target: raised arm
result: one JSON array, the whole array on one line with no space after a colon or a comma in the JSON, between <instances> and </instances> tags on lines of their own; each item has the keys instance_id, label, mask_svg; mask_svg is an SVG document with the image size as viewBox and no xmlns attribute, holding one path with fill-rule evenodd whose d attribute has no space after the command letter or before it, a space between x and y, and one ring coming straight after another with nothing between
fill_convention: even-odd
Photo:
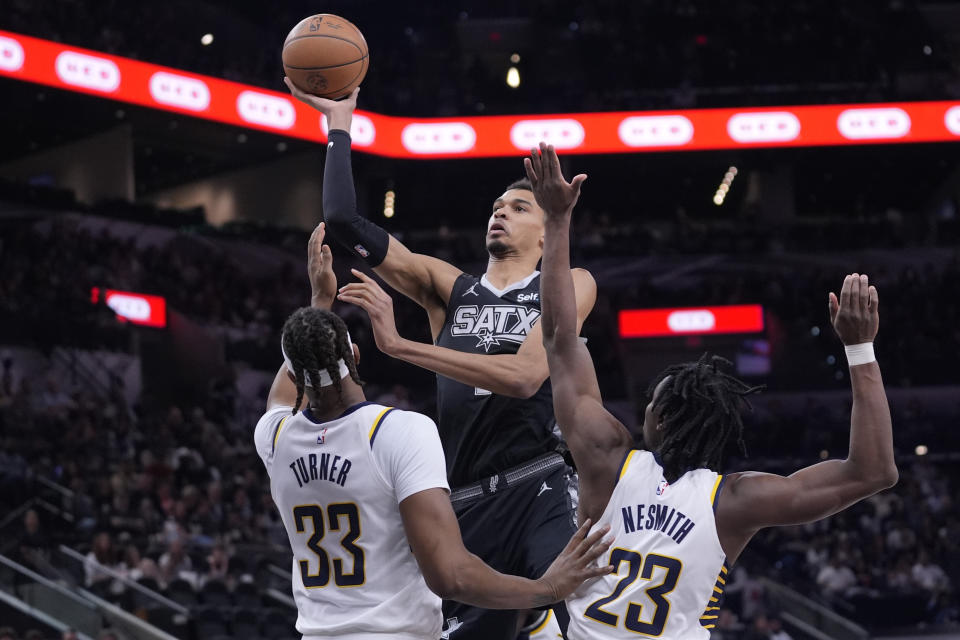
<instances>
[{"instance_id":1,"label":"raised arm","mask_svg":"<svg viewBox=\"0 0 960 640\"><path fill-rule=\"evenodd\" d=\"M553 391L554 410L559 425L580 472L581 503L586 515L597 518L603 510L616 482L619 467L626 453L632 446L632 439L626 428L604 408L592 360L586 346L579 339L578 312L573 292L587 281L596 289L591 275L583 270L570 270L569 231L571 215L586 176L580 173L568 184L562 175L558 157L553 147L542 144L524 162L538 203L545 212L545 235L541 277L542 328Z\"/></svg>"},{"instance_id":2,"label":"raised arm","mask_svg":"<svg viewBox=\"0 0 960 640\"><path fill-rule=\"evenodd\" d=\"M311 307L330 310L336 295L337 282L333 267L332 255L329 246L324 243L326 227L322 221L314 230L308 242L308 271L311 287ZM279 368L269 392L267 402L267 410L280 406L293 407L297 396L296 387L285 364ZM305 394L298 411L309 402Z\"/></svg>"},{"instance_id":3,"label":"raised arm","mask_svg":"<svg viewBox=\"0 0 960 640\"><path fill-rule=\"evenodd\" d=\"M366 311L370 317L377 345L383 353L427 369L465 384L510 397L527 398L533 396L548 377L547 357L542 343L540 322L529 330L523 343L516 354L481 354L467 353L402 338L397 332L391 298L373 279L357 270L352 270L361 282L351 283L341 288L338 298L342 301L358 305ZM595 299L595 285L587 273L574 293L578 328L592 309Z\"/></svg>"},{"instance_id":4,"label":"raised arm","mask_svg":"<svg viewBox=\"0 0 960 640\"><path fill-rule=\"evenodd\" d=\"M870 285L866 275L852 274L845 278L839 301L834 293L829 293L829 308L832 322L847 351L853 399L848 457L843 460L830 460L804 468L787 477L753 472L731 474L718 504L717 519L720 539L729 559L734 560L752 535L763 527L811 522L834 514L869 496L894 485L899 477L894 458L891 418L879 367L873 355L873 342L879 326L877 289Z\"/></svg>"},{"instance_id":5,"label":"raised arm","mask_svg":"<svg viewBox=\"0 0 960 640\"><path fill-rule=\"evenodd\" d=\"M610 527L601 528L587 537L591 522L585 521L543 576L535 580L498 573L464 547L458 523L450 504L449 494L444 489L434 488L417 493L400 502L400 510L407 538L429 588L441 597L488 609L516 609L541 607L563 599L572 593L584 580L610 573L611 566L597 567L595 561L610 546L601 540Z\"/></svg>"},{"instance_id":6,"label":"raised arm","mask_svg":"<svg viewBox=\"0 0 960 640\"><path fill-rule=\"evenodd\" d=\"M323 204L324 216L334 237L356 255L362 258L391 286L416 302L428 311L434 336L443 323L446 305L455 280L462 273L459 269L439 259L412 252L398 240L374 223L360 215L357 206L351 163L351 139L349 133L359 88L344 100L336 101L321 98L303 92L285 78L288 88L295 97L324 114L328 123L328 144L323 182Z\"/></svg>"}]
</instances>

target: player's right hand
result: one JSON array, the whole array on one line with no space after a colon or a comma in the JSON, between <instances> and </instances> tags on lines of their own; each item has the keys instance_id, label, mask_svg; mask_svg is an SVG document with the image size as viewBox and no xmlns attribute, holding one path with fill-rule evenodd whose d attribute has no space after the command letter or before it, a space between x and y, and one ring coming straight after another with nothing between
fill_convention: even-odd
<instances>
[{"instance_id":1,"label":"player's right hand","mask_svg":"<svg viewBox=\"0 0 960 640\"><path fill-rule=\"evenodd\" d=\"M612 541L602 539L610 530L609 525L605 525L588 536L587 535L592 523L588 518L572 537L564 549L539 580L550 587L556 602L562 600L573 593L584 581L615 572L612 565L598 566L594 562L608 550Z\"/></svg>"},{"instance_id":2,"label":"player's right hand","mask_svg":"<svg viewBox=\"0 0 960 640\"><path fill-rule=\"evenodd\" d=\"M360 87L355 88L346 98L335 100L319 97L298 88L288 77L284 76L283 81L296 99L312 107L327 117L327 123L332 130L340 127L334 126L335 115L353 117L353 111L357 108L357 96L360 92Z\"/></svg>"},{"instance_id":3,"label":"player's right hand","mask_svg":"<svg viewBox=\"0 0 960 640\"><path fill-rule=\"evenodd\" d=\"M548 219L557 216L569 215L579 198L582 184L587 178L587 174L578 174L568 183L563 176L561 165L554 146L541 142L538 148L531 149L531 155L524 159L524 167L532 186L536 201L544 211Z\"/></svg>"},{"instance_id":4,"label":"player's right hand","mask_svg":"<svg viewBox=\"0 0 960 640\"><path fill-rule=\"evenodd\" d=\"M879 328L878 295L876 288L869 284L868 275L855 273L846 276L841 291L839 299L834 292L829 292L829 314L834 328L844 345L854 345L874 341Z\"/></svg>"},{"instance_id":5,"label":"player's right hand","mask_svg":"<svg viewBox=\"0 0 960 640\"><path fill-rule=\"evenodd\" d=\"M329 310L337 294L337 280L333 268L333 261L330 246L324 243L325 235L325 223L321 222L312 233L308 243L308 271L311 287L311 306Z\"/></svg>"}]
</instances>

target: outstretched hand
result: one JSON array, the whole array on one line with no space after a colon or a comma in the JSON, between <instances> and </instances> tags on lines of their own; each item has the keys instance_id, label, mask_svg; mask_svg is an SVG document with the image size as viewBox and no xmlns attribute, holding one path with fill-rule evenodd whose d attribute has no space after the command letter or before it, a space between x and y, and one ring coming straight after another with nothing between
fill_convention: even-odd
<instances>
[{"instance_id":1,"label":"outstretched hand","mask_svg":"<svg viewBox=\"0 0 960 640\"><path fill-rule=\"evenodd\" d=\"M532 148L530 156L524 159L525 170L532 185L536 200L547 216L562 216L571 213L579 197L582 183L587 179L587 174L578 174L568 183L563 176L561 167L554 146L541 142L538 148Z\"/></svg>"},{"instance_id":2,"label":"outstretched hand","mask_svg":"<svg viewBox=\"0 0 960 640\"><path fill-rule=\"evenodd\" d=\"M588 518L572 537L564 549L553 562L540 579L544 583L551 589L555 601L563 600L571 594L586 580L613 573L615 569L612 565L597 566L596 560L609 549L611 541L602 539L610 530L609 525L605 525L587 537L592 522Z\"/></svg>"},{"instance_id":3,"label":"outstretched hand","mask_svg":"<svg viewBox=\"0 0 960 640\"><path fill-rule=\"evenodd\" d=\"M326 115L328 130L341 129L349 132L353 113L356 108L359 87L355 88L348 96L339 100L334 100L307 93L296 86L286 75L284 81L293 96L302 102Z\"/></svg>"},{"instance_id":4,"label":"outstretched hand","mask_svg":"<svg viewBox=\"0 0 960 640\"><path fill-rule=\"evenodd\" d=\"M311 235L308 244L308 271L311 287L311 306L329 310L337 294L337 280L334 272L332 255L329 245L324 243L325 233L325 223L321 222L315 229Z\"/></svg>"},{"instance_id":5,"label":"outstretched hand","mask_svg":"<svg viewBox=\"0 0 960 640\"><path fill-rule=\"evenodd\" d=\"M845 277L839 300L835 293L829 292L828 303L831 323L844 345L855 345L874 341L879 328L878 295L876 287L869 284L868 275L854 273Z\"/></svg>"},{"instance_id":6,"label":"outstretched hand","mask_svg":"<svg viewBox=\"0 0 960 640\"><path fill-rule=\"evenodd\" d=\"M338 298L340 300L360 307L369 315L375 339L378 349L387 355L391 355L402 339L396 328L392 299L379 285L376 281L357 269L350 270L361 281L350 283L340 288Z\"/></svg>"}]
</instances>

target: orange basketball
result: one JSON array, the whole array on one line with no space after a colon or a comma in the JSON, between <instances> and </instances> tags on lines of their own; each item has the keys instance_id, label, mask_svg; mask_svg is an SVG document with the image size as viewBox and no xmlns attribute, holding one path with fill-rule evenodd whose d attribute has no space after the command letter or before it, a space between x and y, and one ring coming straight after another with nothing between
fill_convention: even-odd
<instances>
[{"instance_id":1,"label":"orange basketball","mask_svg":"<svg viewBox=\"0 0 960 640\"><path fill-rule=\"evenodd\" d=\"M338 99L348 94L363 81L369 66L369 54L366 41L359 29L346 19L330 14L319 14L303 19L290 31L283 45L282 58L285 73L296 86L306 92L325 98Z\"/></svg>"}]
</instances>

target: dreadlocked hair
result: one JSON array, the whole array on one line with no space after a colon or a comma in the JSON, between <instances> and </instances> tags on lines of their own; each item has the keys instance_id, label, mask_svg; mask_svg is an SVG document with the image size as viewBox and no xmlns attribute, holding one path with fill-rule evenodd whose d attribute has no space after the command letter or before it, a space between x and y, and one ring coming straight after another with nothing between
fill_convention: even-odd
<instances>
[{"instance_id":1,"label":"dreadlocked hair","mask_svg":"<svg viewBox=\"0 0 960 640\"><path fill-rule=\"evenodd\" d=\"M339 360L343 359L348 368L351 379L360 386L364 384L359 377L353 354L352 346L349 342L346 324L339 316L327 310L305 307L297 310L288 318L283 327L282 338L283 348L293 365L297 396L293 411L295 414L302 401L305 390L305 372L316 385L320 379L320 370L326 371L329 375L339 395L342 390Z\"/></svg>"},{"instance_id":2,"label":"dreadlocked hair","mask_svg":"<svg viewBox=\"0 0 960 640\"><path fill-rule=\"evenodd\" d=\"M722 357L706 353L697 361L671 366L664 370L650 386L647 394L652 395L655 389L664 379L668 380L654 401L653 410L660 418L664 435L659 451L666 479L672 483L689 468L706 468L719 471L728 442L734 435L741 453L747 454L743 433L742 412L753 409L746 397L762 390L763 386L750 386L726 372L733 364Z\"/></svg>"}]
</instances>

